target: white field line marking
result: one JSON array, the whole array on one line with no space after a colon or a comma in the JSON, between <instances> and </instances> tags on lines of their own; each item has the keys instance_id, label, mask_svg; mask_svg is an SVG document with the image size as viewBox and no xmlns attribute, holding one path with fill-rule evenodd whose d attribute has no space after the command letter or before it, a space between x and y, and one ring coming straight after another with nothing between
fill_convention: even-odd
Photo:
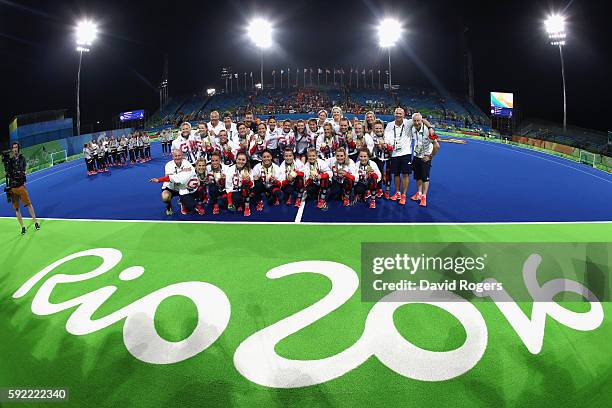
<instances>
[{"instance_id":1,"label":"white field line marking","mask_svg":"<svg viewBox=\"0 0 612 408\"><path fill-rule=\"evenodd\" d=\"M304 191L302 195L302 199L301 204L296 215L295 221L293 222L297 223L301 223L302 216L305 209L306 199L306 192Z\"/></svg>"},{"instance_id":2,"label":"white field line marking","mask_svg":"<svg viewBox=\"0 0 612 408\"><path fill-rule=\"evenodd\" d=\"M57 174L67 170L69 170L83 165L80 163L77 165L71 166L60 170L55 172L49 173L33 180L29 181L26 182L26 186L32 183L36 182L49 176ZM3 191L0 195L1 196L7 194Z\"/></svg>"},{"instance_id":3,"label":"white field line marking","mask_svg":"<svg viewBox=\"0 0 612 408\"><path fill-rule=\"evenodd\" d=\"M495 143L475 140L470 141L480 144L490 145L496 147L510 149L514 151L525 155L530 156L566 167L583 173L594 177L609 183L612 183L612 180L601 177L578 168L564 163L534 154L527 152L524 148L513 146L504 146L506 145L499 146ZM559 158L559 159L567 161L569 159ZM547 153L541 153L547 155ZM556 155L551 157L557 157Z\"/></svg>"},{"instance_id":4,"label":"white field line marking","mask_svg":"<svg viewBox=\"0 0 612 408\"><path fill-rule=\"evenodd\" d=\"M299 225L312 225L316 226L325 225L348 226L404 226L408 225L413 226L468 226L497 225L560 225L583 224L607 224L612 225L612 220L604 221L554 221L532 222L479 222L463 223L459 222L455 223L380 223L320 222L303 222ZM236 225L295 225L295 222L281 221L277 222L271 221L252 221L248 222L242 221L212 221L204 220L200 221L196 220L170 220L166 221L160 220L134 220L128 219L124 220L114 219L96 219L46 218L36 217L40 220L59 221L92 222L139 223L152 223L173 224L177 223L182 224L186 223L191 224L213 224ZM13 219L16 217L0 216L0 219Z\"/></svg>"}]
</instances>

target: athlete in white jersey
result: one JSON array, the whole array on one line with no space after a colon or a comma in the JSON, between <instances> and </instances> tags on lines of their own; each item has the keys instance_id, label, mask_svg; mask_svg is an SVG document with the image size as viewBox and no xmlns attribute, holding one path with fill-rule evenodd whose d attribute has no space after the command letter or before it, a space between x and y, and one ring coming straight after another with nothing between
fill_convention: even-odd
<instances>
[{"instance_id":1,"label":"athlete in white jersey","mask_svg":"<svg viewBox=\"0 0 612 408\"><path fill-rule=\"evenodd\" d=\"M304 190L304 165L300 160L296 160L292 148L286 147L284 151L284 160L279 167L281 176L281 189L284 195L286 205L291 205L293 195L295 195L295 207L300 207L302 195Z\"/></svg>"},{"instance_id":2,"label":"athlete in white jersey","mask_svg":"<svg viewBox=\"0 0 612 408\"><path fill-rule=\"evenodd\" d=\"M192 128L190 122L185 122L180 125L180 130L176 138L172 143L172 151L176 150L180 150L185 158L190 162L195 162L195 152L192 151L191 144L191 132Z\"/></svg>"},{"instance_id":3,"label":"athlete in white jersey","mask_svg":"<svg viewBox=\"0 0 612 408\"><path fill-rule=\"evenodd\" d=\"M356 174L355 163L348 157L344 148L340 147L336 150L335 156L329 159L327 163L329 168L332 170L332 178L328 200L338 196L340 197L345 207L349 206Z\"/></svg>"},{"instance_id":4,"label":"athlete in white jersey","mask_svg":"<svg viewBox=\"0 0 612 408\"><path fill-rule=\"evenodd\" d=\"M305 168L304 177L307 195L307 199L312 198L317 201L317 207L324 210L327 209L326 197L332 173L327 164L323 159L318 158L318 154L316 148L309 148L307 151L307 160L305 164Z\"/></svg>"},{"instance_id":5,"label":"athlete in white jersey","mask_svg":"<svg viewBox=\"0 0 612 408\"><path fill-rule=\"evenodd\" d=\"M377 184L381 177L381 173L378 167L374 161L370 160L370 155L369 151L366 147L362 147L359 151L358 156L358 161L355 166L356 172L356 177L354 189L355 191L355 202L365 199L364 200L370 199L370 203L369 207L373 209L376 208L376 202L375 204Z\"/></svg>"},{"instance_id":6,"label":"athlete in white jersey","mask_svg":"<svg viewBox=\"0 0 612 408\"><path fill-rule=\"evenodd\" d=\"M263 197L265 195L269 204L278 205L280 204L281 189L280 191L281 184L280 182L282 175L279 166L273 162L272 151L265 149L262 155L262 162L256 165L252 172L255 183L254 187L255 199L257 203L256 211L262 211L264 206Z\"/></svg>"}]
</instances>

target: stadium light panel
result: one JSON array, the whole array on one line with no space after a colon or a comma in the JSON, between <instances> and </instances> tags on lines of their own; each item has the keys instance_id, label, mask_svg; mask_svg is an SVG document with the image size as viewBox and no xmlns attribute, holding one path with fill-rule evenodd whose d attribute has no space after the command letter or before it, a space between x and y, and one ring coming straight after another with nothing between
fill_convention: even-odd
<instances>
[{"instance_id":1,"label":"stadium light panel","mask_svg":"<svg viewBox=\"0 0 612 408\"><path fill-rule=\"evenodd\" d=\"M545 27L548 34L552 34L563 33L565 32L565 18L560 15L551 15L546 19L545 23Z\"/></svg>"},{"instance_id":2,"label":"stadium light panel","mask_svg":"<svg viewBox=\"0 0 612 408\"><path fill-rule=\"evenodd\" d=\"M216 89L214 88L211 88L207 89L207 95L210 96L214 95L216 93Z\"/></svg>"},{"instance_id":3,"label":"stadium light panel","mask_svg":"<svg viewBox=\"0 0 612 408\"><path fill-rule=\"evenodd\" d=\"M85 50L87 48L83 46L90 46L96 38L97 34L97 25L94 23L88 20L79 22L76 28L76 44Z\"/></svg>"},{"instance_id":4,"label":"stadium light panel","mask_svg":"<svg viewBox=\"0 0 612 408\"><path fill-rule=\"evenodd\" d=\"M251 39L256 46L263 49L270 47L272 44L272 28L271 24L267 21L261 18L257 18L252 20L248 28L248 32Z\"/></svg>"},{"instance_id":5,"label":"stadium light panel","mask_svg":"<svg viewBox=\"0 0 612 408\"><path fill-rule=\"evenodd\" d=\"M381 47L385 48L393 46L399 40L402 30L400 22L394 19L387 18L382 21L378 29L378 33L379 43Z\"/></svg>"},{"instance_id":6,"label":"stadium light panel","mask_svg":"<svg viewBox=\"0 0 612 408\"><path fill-rule=\"evenodd\" d=\"M558 46L564 46L566 41L565 19L562 15L553 14L546 19L544 23L546 31L551 41L551 45Z\"/></svg>"}]
</instances>

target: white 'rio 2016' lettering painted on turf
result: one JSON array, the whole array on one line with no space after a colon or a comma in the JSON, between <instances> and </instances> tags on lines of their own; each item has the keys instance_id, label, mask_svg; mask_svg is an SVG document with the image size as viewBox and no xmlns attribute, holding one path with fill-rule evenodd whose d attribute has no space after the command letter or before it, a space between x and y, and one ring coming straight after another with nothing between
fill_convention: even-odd
<instances>
[{"instance_id":1,"label":"white 'rio 2016' lettering painted on turf","mask_svg":"<svg viewBox=\"0 0 612 408\"><path fill-rule=\"evenodd\" d=\"M339 377L356 368L372 356L402 376L423 381L441 381L454 378L468 371L479 362L486 349L488 334L483 317L474 305L456 294L448 291L424 292L393 292L374 305L367 316L363 333L357 342L338 354L319 360L294 360L281 357L275 351L275 346L283 339L314 323L343 305L356 293L359 283L356 271L342 264L326 261L303 261L291 263L274 268L267 273L267 278L276 279L299 273L316 273L326 277L333 283L330 292L316 303L251 335L239 345L234 355L235 368L248 380L264 386L279 388L293 388L319 384ZM26 281L13 295L15 299L23 297L39 282L58 266L75 259L87 256L102 257L103 263L91 272L75 275L56 274L47 279L38 290L32 301L32 313L39 315L48 315L76 307L66 323L67 332L76 335L83 335L98 331L124 319L123 336L125 347L136 359L155 364L171 364L193 357L213 344L221 335L229 323L231 308L228 298L221 289L209 283L196 281L177 283L162 288L108 315L95 320L91 318L98 308L112 296L118 287L107 286L61 303L50 303L49 298L56 285L87 280L106 273L119 263L123 253L113 248L98 248L79 252L65 257L51 264ZM594 294L580 283L566 279L555 279L539 285L535 276L542 257L534 253L524 262L523 279L530 294L535 300L529 319L506 291L480 292L478 296L491 298L531 353L538 354L542 348L546 315L572 329L584 331L595 330L604 320L603 308ZM393 314L399 307L412 303L428 304L445 310L461 323L466 333L464 344L455 350L435 352L419 348L404 338L397 330L393 321ZM154 320L156 309L163 300L174 295L184 296L192 300L197 307L198 321L195 330L184 340L173 342L162 339L155 329ZM561 292L572 292L583 296L590 304L590 311L581 313L570 311L552 300ZM139 278L145 272L142 266L134 266L121 271L119 280L127 281Z\"/></svg>"}]
</instances>

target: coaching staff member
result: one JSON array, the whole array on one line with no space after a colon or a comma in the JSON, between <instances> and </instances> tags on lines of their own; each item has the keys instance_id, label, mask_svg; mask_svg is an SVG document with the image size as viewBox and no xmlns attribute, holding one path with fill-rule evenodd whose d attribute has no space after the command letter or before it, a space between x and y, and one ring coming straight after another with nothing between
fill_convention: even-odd
<instances>
[{"instance_id":1,"label":"coaching staff member","mask_svg":"<svg viewBox=\"0 0 612 408\"><path fill-rule=\"evenodd\" d=\"M15 210L16 217L21 227L21 234L26 235L26 229L24 226L20 209L20 201L28 208L31 218L33 219L36 230L40 230L40 226L37 221L34 209L25 186L26 178L26 170L27 164L25 158L20 152L20 145L16 142L12 144L11 154L7 162L5 163L8 189L7 193Z\"/></svg>"}]
</instances>

